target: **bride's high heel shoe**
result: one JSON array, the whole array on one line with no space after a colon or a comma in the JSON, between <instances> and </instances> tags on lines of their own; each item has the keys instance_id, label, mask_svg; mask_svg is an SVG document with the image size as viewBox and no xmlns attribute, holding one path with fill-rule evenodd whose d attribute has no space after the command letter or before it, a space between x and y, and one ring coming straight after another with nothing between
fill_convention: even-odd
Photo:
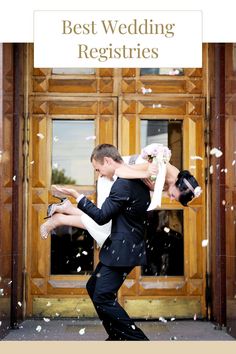
<instances>
[{"instance_id":1,"label":"bride's high heel shoe","mask_svg":"<svg viewBox=\"0 0 236 354\"><path fill-rule=\"evenodd\" d=\"M57 203L49 204L47 211L47 216L43 219L46 219L51 218L54 213L55 215L56 209L59 206L63 206L63 204L65 204L68 200L68 202L70 201L66 198L61 198L57 196L53 195L54 198L60 199L61 203Z\"/></svg>"},{"instance_id":2,"label":"bride's high heel shoe","mask_svg":"<svg viewBox=\"0 0 236 354\"><path fill-rule=\"evenodd\" d=\"M47 215L48 216L43 219L47 219L49 218L54 214L57 212L62 213L67 213L67 208L72 205L70 201L66 198L62 199L61 198L61 203L57 203L51 204L48 206Z\"/></svg>"}]
</instances>

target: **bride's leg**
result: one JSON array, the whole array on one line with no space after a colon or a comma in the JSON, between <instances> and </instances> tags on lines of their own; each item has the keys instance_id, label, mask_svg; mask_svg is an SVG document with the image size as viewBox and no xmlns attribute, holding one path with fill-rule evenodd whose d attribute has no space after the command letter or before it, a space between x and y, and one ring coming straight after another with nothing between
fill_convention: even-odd
<instances>
[{"instance_id":1,"label":"bride's leg","mask_svg":"<svg viewBox=\"0 0 236 354\"><path fill-rule=\"evenodd\" d=\"M63 225L69 226L73 226L79 228L86 229L81 219L81 215L84 213L78 209L80 212L80 214L72 215L68 215L57 213L55 214L44 223L40 226L40 234L41 238L45 239L49 236L51 231L56 228Z\"/></svg>"}]
</instances>

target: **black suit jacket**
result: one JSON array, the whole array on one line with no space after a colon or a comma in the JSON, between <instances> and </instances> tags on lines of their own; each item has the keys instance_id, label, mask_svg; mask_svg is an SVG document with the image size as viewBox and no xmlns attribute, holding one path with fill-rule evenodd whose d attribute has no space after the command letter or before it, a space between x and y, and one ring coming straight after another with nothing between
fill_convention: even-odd
<instances>
[{"instance_id":1,"label":"black suit jacket","mask_svg":"<svg viewBox=\"0 0 236 354\"><path fill-rule=\"evenodd\" d=\"M101 225L105 224L112 219L112 227L110 235L103 245L100 252L100 261L107 266L133 266L146 264L146 251L144 237L146 225L147 209L150 202L150 193L148 187L139 179L128 179L118 178L112 186L110 194L103 204L100 210L94 204L85 197L82 198L78 204L78 207L87 214L96 222Z\"/></svg>"}]
</instances>

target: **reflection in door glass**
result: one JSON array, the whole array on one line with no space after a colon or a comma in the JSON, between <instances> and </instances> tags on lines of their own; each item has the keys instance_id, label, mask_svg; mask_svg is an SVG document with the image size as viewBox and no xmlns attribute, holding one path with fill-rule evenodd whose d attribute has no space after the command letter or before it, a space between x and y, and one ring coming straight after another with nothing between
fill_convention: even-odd
<instances>
[{"instance_id":1,"label":"reflection in door glass","mask_svg":"<svg viewBox=\"0 0 236 354\"><path fill-rule=\"evenodd\" d=\"M52 120L52 170L52 184L57 184L94 185L94 171L90 161L90 156L95 145L95 124L93 120Z\"/></svg>"},{"instance_id":2,"label":"reflection in door glass","mask_svg":"<svg viewBox=\"0 0 236 354\"><path fill-rule=\"evenodd\" d=\"M147 259L147 266L142 266L142 275L153 276L180 276L184 275L184 245L183 238L184 234L183 229L183 210L155 210L148 213L148 223L146 239Z\"/></svg>"},{"instance_id":3,"label":"reflection in door glass","mask_svg":"<svg viewBox=\"0 0 236 354\"><path fill-rule=\"evenodd\" d=\"M176 76L180 76L184 75L184 69L182 68L141 68L140 71L140 76L149 75L163 75Z\"/></svg>"},{"instance_id":4,"label":"reflection in door glass","mask_svg":"<svg viewBox=\"0 0 236 354\"><path fill-rule=\"evenodd\" d=\"M52 232L51 239L51 274L74 274L78 275L89 274L93 271L93 238L89 235L87 231L80 229L72 227L66 226L61 226L56 229Z\"/></svg>"},{"instance_id":5,"label":"reflection in door glass","mask_svg":"<svg viewBox=\"0 0 236 354\"><path fill-rule=\"evenodd\" d=\"M172 153L171 160L170 162L179 169L182 170L182 143L183 139L182 128L182 120L141 120L141 148L142 148L152 143L157 143L162 144L169 147Z\"/></svg>"}]
</instances>

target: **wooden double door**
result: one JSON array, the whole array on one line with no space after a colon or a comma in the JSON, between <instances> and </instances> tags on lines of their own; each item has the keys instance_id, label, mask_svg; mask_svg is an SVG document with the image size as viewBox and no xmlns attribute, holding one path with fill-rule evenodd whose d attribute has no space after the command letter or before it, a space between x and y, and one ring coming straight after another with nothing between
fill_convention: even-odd
<instances>
[{"instance_id":1,"label":"wooden double door","mask_svg":"<svg viewBox=\"0 0 236 354\"><path fill-rule=\"evenodd\" d=\"M202 97L202 71L188 69L183 75L173 78L138 76L134 69L127 70L101 69L89 74L55 72L51 69L34 69L29 65L32 69L28 72L29 84L28 109L29 113L29 181L27 247L27 314L32 316L77 317L95 317L96 313L86 291L86 283L90 274L98 262L98 248L89 234L82 230L67 227L58 229L46 241L39 238L39 227L46 213L48 204L56 201L52 196L50 190L52 183L71 185L87 195L96 203L96 177L89 161L89 156L94 146L100 143L110 143L117 146L123 156L139 153L142 147L152 142L161 142L169 145L172 150L172 162L181 169L190 169L205 190L204 161L204 117L205 101ZM204 193L186 208L164 196L161 209L150 213L146 238L149 262L147 267L136 267L128 276L119 292L119 300L129 314L135 318L158 318L162 316L169 318L183 318L204 317L206 313L205 293L206 249L202 247L202 240L206 239L205 228L205 199ZM143 93L142 85L153 88L150 95ZM32 59L32 48L28 48L28 61ZM196 76L193 81L190 74L195 72ZM189 89L197 91L189 93Z\"/></svg>"},{"instance_id":2,"label":"wooden double door","mask_svg":"<svg viewBox=\"0 0 236 354\"><path fill-rule=\"evenodd\" d=\"M65 160L73 156L72 165L78 155L78 171L89 176L90 184L77 185L78 190L87 194L92 200L96 201L96 178L90 168L89 157L86 162L81 155L84 151L83 144L92 142L87 149L90 154L93 145L106 142L118 145L122 155L129 155L140 152L141 140L154 135L148 135L149 124L151 132L159 129L167 132L159 134L161 139L167 138L172 147L173 157L183 168L190 169L197 178L200 184L204 187L204 153L203 128L204 100L199 99L192 102L187 99L167 98L154 99L135 97L128 99L108 98L85 97L81 98L32 98L32 115L30 125L31 136L30 163L30 180L28 246L28 312L33 315L53 315L74 316L78 315L83 316L95 316L94 309L87 295L85 284L98 259L98 250L91 237L80 230L59 230L46 240L41 240L39 236L39 227L46 213L48 204L56 201L50 193L51 183L67 184L66 180L53 176L53 171L61 167L55 162L58 156L53 147L54 143L61 143ZM206 255L202 243L205 231L204 194L194 201L189 208L183 208L178 202L170 202L167 197L163 197L162 209L150 213L147 241L150 263L146 268L136 267L124 283L118 296L128 313L135 317L155 318L160 316L173 317L184 317L205 316L205 301L204 296ZM95 135L85 136L87 132L74 147L76 153L71 152L71 144L63 139L79 137L87 121ZM160 105L151 112L149 106ZM71 178L76 180L77 175L72 173ZM80 170L80 160L84 167ZM60 136L54 135L56 130Z\"/></svg>"}]
</instances>

